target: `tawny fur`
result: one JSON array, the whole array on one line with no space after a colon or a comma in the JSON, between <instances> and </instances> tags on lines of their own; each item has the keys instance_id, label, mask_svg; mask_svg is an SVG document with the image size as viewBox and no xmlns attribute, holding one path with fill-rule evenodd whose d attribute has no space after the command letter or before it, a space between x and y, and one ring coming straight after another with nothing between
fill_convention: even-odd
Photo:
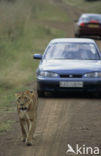
<instances>
[{"instance_id":1,"label":"tawny fur","mask_svg":"<svg viewBox=\"0 0 101 156\"><path fill-rule=\"evenodd\" d=\"M21 92L16 94L17 100L17 107L19 119L22 133L22 141L27 143L25 144L27 145L32 145L32 141L33 135L35 131L37 116L37 111L38 103L37 94L35 92L31 91L27 90L29 91Z\"/></svg>"}]
</instances>

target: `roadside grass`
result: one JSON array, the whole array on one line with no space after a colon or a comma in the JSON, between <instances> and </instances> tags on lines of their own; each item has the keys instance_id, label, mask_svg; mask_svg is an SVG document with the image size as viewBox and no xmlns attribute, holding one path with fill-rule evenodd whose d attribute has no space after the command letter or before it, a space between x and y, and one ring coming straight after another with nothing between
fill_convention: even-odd
<instances>
[{"instance_id":1,"label":"roadside grass","mask_svg":"<svg viewBox=\"0 0 101 156\"><path fill-rule=\"evenodd\" d=\"M5 132L7 132L11 127L13 123L13 121L11 120L7 120L1 123L0 124L0 133Z\"/></svg>"},{"instance_id":2,"label":"roadside grass","mask_svg":"<svg viewBox=\"0 0 101 156\"><path fill-rule=\"evenodd\" d=\"M80 9L85 12L90 13L101 13L101 1L93 1L89 2L91 1L79 0L63 0L64 2L77 8Z\"/></svg>"},{"instance_id":3,"label":"roadside grass","mask_svg":"<svg viewBox=\"0 0 101 156\"><path fill-rule=\"evenodd\" d=\"M53 2L49 0L42 0L44 1L40 0L37 0L35 4L34 6L33 4L32 11L32 17L44 20L46 20L59 21L63 22L68 20L65 10L61 9L58 5Z\"/></svg>"},{"instance_id":4,"label":"roadside grass","mask_svg":"<svg viewBox=\"0 0 101 156\"><path fill-rule=\"evenodd\" d=\"M56 5L45 0L42 2L41 0L37 0L37 2L32 0L27 1L27 0L17 0L13 3L11 3L3 1L0 2L0 14L2 11L0 23L0 111L2 114L11 115L8 113L12 112L11 113L16 111L16 107L15 100L16 102L15 93L21 91L22 91L26 89L30 89L30 87L26 84L34 82L35 80L35 74L39 61L34 61L32 55L35 53L43 53L44 51L46 46L51 39L61 37L65 37L65 35L64 31L56 29L50 26L47 26L44 22L43 25L40 21L44 20L61 21L67 22L66 16L65 12L58 8ZM10 121L5 121L0 118L0 132L2 132L6 131L11 127L13 119Z\"/></svg>"},{"instance_id":5,"label":"roadside grass","mask_svg":"<svg viewBox=\"0 0 101 156\"><path fill-rule=\"evenodd\" d=\"M1 60L0 64L1 64L1 68L0 73L1 71L0 82L0 99L1 97L0 103L0 107L2 106L6 107L5 106L9 104L11 98L10 99L10 95L12 95L13 91L21 90L21 88L25 88L27 82L32 81L34 78L35 80L35 73L37 66L39 62L38 61L34 61L32 56L33 56L34 53L43 53L45 48L47 44L52 38L56 38L62 36L64 37L65 36L64 32L57 30L53 28L48 28L46 27L43 25L36 24L36 25L30 27L29 32L25 31L25 34L14 43L11 42L13 41L4 41L6 42L1 45L4 46L4 49L7 45L7 49L4 50L4 53L2 57L0 58ZM9 98L8 96L9 94Z\"/></svg>"}]
</instances>

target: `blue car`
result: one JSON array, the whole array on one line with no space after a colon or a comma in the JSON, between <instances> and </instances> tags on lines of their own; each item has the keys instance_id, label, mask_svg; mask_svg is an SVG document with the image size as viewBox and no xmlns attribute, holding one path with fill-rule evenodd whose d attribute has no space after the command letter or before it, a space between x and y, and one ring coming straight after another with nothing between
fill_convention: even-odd
<instances>
[{"instance_id":1,"label":"blue car","mask_svg":"<svg viewBox=\"0 0 101 156\"><path fill-rule=\"evenodd\" d=\"M43 55L39 54L34 54L33 57L35 59L40 59L40 63L38 68L37 71L37 91L39 96L44 96L45 91L46 92L52 92L54 93L62 91L62 92L75 91L79 91L96 92L100 93L101 91L101 54L94 40L90 39L72 38L62 38L58 39L51 40L45 51Z\"/></svg>"}]
</instances>

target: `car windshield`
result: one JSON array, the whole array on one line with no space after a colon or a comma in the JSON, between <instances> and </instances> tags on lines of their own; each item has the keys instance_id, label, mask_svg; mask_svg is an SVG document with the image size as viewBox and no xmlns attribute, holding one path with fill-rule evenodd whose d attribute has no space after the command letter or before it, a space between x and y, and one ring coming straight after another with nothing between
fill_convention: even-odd
<instances>
[{"instance_id":1,"label":"car windshield","mask_svg":"<svg viewBox=\"0 0 101 156\"><path fill-rule=\"evenodd\" d=\"M99 55L96 48L94 44L90 43L57 43L49 45L46 51L45 55L45 59L66 59L81 60L96 60L100 59Z\"/></svg>"}]
</instances>

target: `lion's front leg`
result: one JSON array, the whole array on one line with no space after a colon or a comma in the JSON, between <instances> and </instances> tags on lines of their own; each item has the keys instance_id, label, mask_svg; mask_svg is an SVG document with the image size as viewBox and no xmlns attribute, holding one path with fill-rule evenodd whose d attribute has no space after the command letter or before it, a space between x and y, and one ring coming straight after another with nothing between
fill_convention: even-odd
<instances>
[{"instance_id":1,"label":"lion's front leg","mask_svg":"<svg viewBox=\"0 0 101 156\"><path fill-rule=\"evenodd\" d=\"M22 135L21 139L24 143L26 141L27 135L25 125L25 121L21 119L20 118L20 123Z\"/></svg>"},{"instance_id":2,"label":"lion's front leg","mask_svg":"<svg viewBox=\"0 0 101 156\"><path fill-rule=\"evenodd\" d=\"M35 129L35 125L36 126L34 121L30 120L29 123L29 128L27 136L26 145L30 145L28 146L32 145L32 140Z\"/></svg>"}]
</instances>

